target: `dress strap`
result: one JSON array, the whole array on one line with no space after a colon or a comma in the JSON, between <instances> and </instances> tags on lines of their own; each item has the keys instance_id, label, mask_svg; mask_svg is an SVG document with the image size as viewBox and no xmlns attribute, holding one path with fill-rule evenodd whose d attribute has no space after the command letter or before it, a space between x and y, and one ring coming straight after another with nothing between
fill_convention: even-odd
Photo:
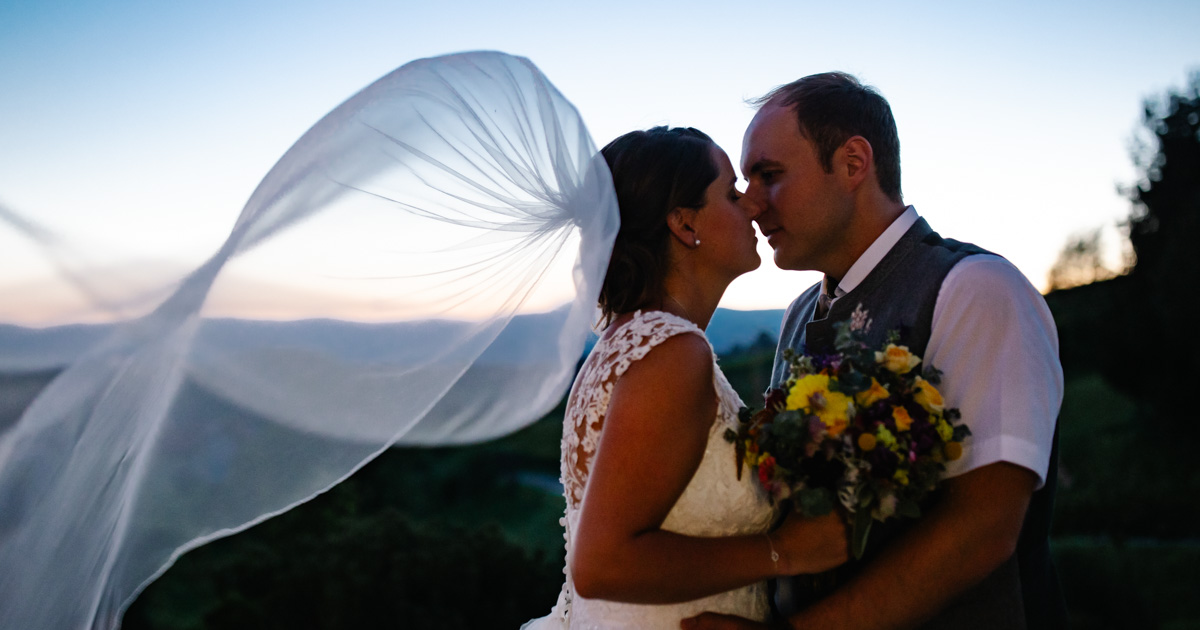
<instances>
[{"instance_id":1,"label":"dress strap","mask_svg":"<svg viewBox=\"0 0 1200 630\"><path fill-rule=\"evenodd\" d=\"M670 338L679 334L692 333L699 335L709 346L711 352L713 347L702 330L694 323L684 318L665 311L639 311L634 312L632 319L625 323L606 340L610 346L617 351L619 358L613 367L612 378L619 378L633 362L645 357L653 348Z\"/></svg>"}]
</instances>

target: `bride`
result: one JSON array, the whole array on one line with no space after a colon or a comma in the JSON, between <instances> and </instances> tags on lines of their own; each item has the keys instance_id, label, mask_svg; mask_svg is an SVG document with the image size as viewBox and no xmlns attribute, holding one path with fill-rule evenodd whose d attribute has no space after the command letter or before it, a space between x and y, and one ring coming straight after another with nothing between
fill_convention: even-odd
<instances>
[{"instance_id":1,"label":"bride","mask_svg":"<svg viewBox=\"0 0 1200 630\"><path fill-rule=\"evenodd\" d=\"M625 134L601 150L614 180L621 222L598 302L607 327L583 366L571 391L564 422L562 473L566 497L567 577L554 612L524 628L678 628L682 619L709 610L765 621L769 614L765 580L776 576L824 571L846 561L845 533L836 513L816 520L789 516L778 530L770 531L778 513L748 474L737 476L733 446L723 438L726 429L734 427L741 402L721 372L703 331L730 281L760 265L750 214L740 203L730 158L705 135L696 129L659 127Z\"/></svg>"}]
</instances>

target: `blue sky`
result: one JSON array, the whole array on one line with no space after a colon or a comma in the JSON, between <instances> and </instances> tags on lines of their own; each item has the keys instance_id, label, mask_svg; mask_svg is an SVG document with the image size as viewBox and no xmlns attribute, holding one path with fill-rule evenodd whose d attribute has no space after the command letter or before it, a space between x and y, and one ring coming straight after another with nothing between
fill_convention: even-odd
<instances>
[{"instance_id":1,"label":"blue sky","mask_svg":"<svg viewBox=\"0 0 1200 630\"><path fill-rule=\"evenodd\" d=\"M708 131L738 162L742 131L753 113L742 101L800 76L832 69L848 70L879 89L893 104L901 135L905 196L942 234L977 243L1011 258L1037 286L1070 234L1104 225L1115 257L1119 239L1113 226L1129 209L1116 189L1136 176L1128 155L1143 99L1184 83L1189 71L1200 71L1200 2L1013 2L965 8L956 3L684 3L612 2L580 6L570 3L225 2L8 2L0 4L0 202L73 240L184 268L195 265L220 244L256 183L294 140L331 108L381 75L412 59L462 50L497 49L530 57L580 110L598 145L627 130L661 124L692 125ZM0 224L0 292L8 295L0 320L37 320L13 299L51 273L34 248ZM722 304L736 308L782 307L814 276L773 270L767 261L763 269L738 280Z\"/></svg>"}]
</instances>

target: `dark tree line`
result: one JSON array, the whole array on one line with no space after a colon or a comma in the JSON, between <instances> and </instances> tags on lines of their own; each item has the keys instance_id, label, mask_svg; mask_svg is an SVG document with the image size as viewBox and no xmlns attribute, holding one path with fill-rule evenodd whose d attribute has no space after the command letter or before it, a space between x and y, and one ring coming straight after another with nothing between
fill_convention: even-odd
<instances>
[{"instance_id":1,"label":"dark tree line","mask_svg":"<svg viewBox=\"0 0 1200 630\"><path fill-rule=\"evenodd\" d=\"M1197 404L1190 399L1200 376L1200 339L1197 328L1200 302L1200 74L1194 74L1185 90L1169 92L1164 99L1146 102L1142 122L1155 139L1147 153L1133 156L1145 178L1129 191L1134 207L1127 225L1135 262L1119 298L1114 338L1118 342L1105 371L1110 381L1153 407L1157 415L1171 427L1194 430Z\"/></svg>"},{"instance_id":2,"label":"dark tree line","mask_svg":"<svg viewBox=\"0 0 1200 630\"><path fill-rule=\"evenodd\" d=\"M1141 180L1126 190L1133 209L1124 224L1130 247L1122 274L1112 278L1100 261L1098 233L1084 233L1069 240L1050 279L1056 290L1046 296L1058 327L1067 391L1059 421L1061 453L1052 545L1072 617L1071 629L1200 627L1192 595L1198 591L1196 538L1200 521L1200 469L1195 466L1194 442L1200 431L1198 407L1191 399L1200 379L1200 344L1196 329L1200 287L1200 74L1193 75L1185 87L1145 103L1142 118L1145 141L1133 150Z\"/></svg>"},{"instance_id":3,"label":"dark tree line","mask_svg":"<svg viewBox=\"0 0 1200 630\"><path fill-rule=\"evenodd\" d=\"M1145 102L1142 115L1145 137L1132 152L1142 180L1125 190L1133 207L1124 224L1132 250L1123 276L1116 277L1101 263L1099 231L1076 235L1066 244L1049 276L1054 293L1046 297L1058 323L1064 368L1069 372L1097 372L1118 389L1135 400L1153 418L1146 426L1199 433L1197 405L1189 400L1191 388L1200 381L1200 341L1196 329L1200 312L1200 72L1192 76L1185 88Z\"/></svg>"}]
</instances>

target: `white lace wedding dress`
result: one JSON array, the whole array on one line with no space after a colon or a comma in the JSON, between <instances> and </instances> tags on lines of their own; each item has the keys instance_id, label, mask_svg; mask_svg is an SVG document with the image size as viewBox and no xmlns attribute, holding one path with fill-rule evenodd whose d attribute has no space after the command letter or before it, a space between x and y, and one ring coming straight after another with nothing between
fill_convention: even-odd
<instances>
[{"instance_id":1,"label":"white lace wedding dress","mask_svg":"<svg viewBox=\"0 0 1200 630\"><path fill-rule=\"evenodd\" d=\"M591 461L599 442L614 382L636 361L642 358L655 346L674 335L690 333L705 336L697 326L684 319L662 311L639 311L613 334L600 340L587 358L572 389L564 420L561 471L567 505L564 519L567 555L570 559ZM714 537L766 532L777 514L748 473L737 479L733 445L723 438L726 428L735 428L740 399L718 367L714 353L714 385L718 400L717 414L710 430L705 453L690 482L662 524L662 529L695 536ZM765 582L695 600L669 605L632 604L582 598L575 594L568 560L565 583L551 615L526 623L521 630L638 628L652 630L678 630L680 620L709 610L765 621L769 613Z\"/></svg>"}]
</instances>

